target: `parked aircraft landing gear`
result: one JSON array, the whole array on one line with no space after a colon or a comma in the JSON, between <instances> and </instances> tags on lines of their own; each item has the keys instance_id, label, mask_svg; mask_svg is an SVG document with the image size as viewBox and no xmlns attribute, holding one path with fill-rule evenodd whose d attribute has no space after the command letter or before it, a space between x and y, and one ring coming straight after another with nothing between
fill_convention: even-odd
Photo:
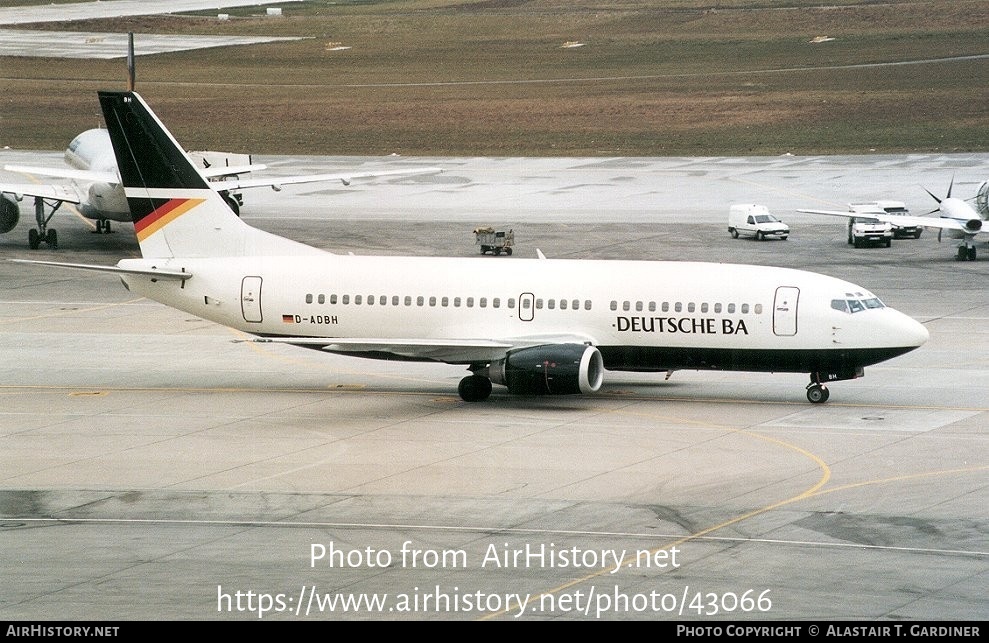
<instances>
[{"instance_id":1,"label":"parked aircraft landing gear","mask_svg":"<svg viewBox=\"0 0 989 643\"><path fill-rule=\"evenodd\" d=\"M826 402L829 398L830 393L827 387L816 382L811 382L807 387L807 397L810 402L815 404Z\"/></svg>"},{"instance_id":2,"label":"parked aircraft landing gear","mask_svg":"<svg viewBox=\"0 0 989 643\"><path fill-rule=\"evenodd\" d=\"M45 200L41 197L35 197L35 212L38 228L33 228L29 230L29 245L32 250L37 250L42 242L46 243L51 249L57 249L57 232L53 229L49 229L47 225L57 209L61 206L61 201L57 202L52 208L51 214L45 215Z\"/></svg>"},{"instance_id":3,"label":"parked aircraft landing gear","mask_svg":"<svg viewBox=\"0 0 989 643\"><path fill-rule=\"evenodd\" d=\"M959 245L957 253L957 260L961 261L963 260L974 261L976 260L977 252L975 246Z\"/></svg>"},{"instance_id":4,"label":"parked aircraft landing gear","mask_svg":"<svg viewBox=\"0 0 989 643\"><path fill-rule=\"evenodd\" d=\"M470 375L462 379L458 386L458 392L460 396L464 401L471 402L483 401L489 397L492 390L492 384L489 378L478 375Z\"/></svg>"},{"instance_id":5,"label":"parked aircraft landing gear","mask_svg":"<svg viewBox=\"0 0 989 643\"><path fill-rule=\"evenodd\" d=\"M96 222L96 228L94 232L97 234L109 234L112 232L111 227L111 221L104 219L98 219Z\"/></svg>"}]
</instances>

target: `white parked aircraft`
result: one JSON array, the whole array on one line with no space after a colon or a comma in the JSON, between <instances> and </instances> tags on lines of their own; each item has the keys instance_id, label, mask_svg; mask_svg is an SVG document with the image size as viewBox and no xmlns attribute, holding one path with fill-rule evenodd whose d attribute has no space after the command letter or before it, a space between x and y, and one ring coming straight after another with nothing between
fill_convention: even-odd
<instances>
[{"instance_id":1,"label":"white parked aircraft","mask_svg":"<svg viewBox=\"0 0 989 643\"><path fill-rule=\"evenodd\" d=\"M889 214L878 210L868 216L891 224L895 227L917 227L938 228L938 239L940 243L943 232L947 231L950 238L959 239L956 258L960 260L976 261L976 238L981 234L989 234L989 228L984 227L984 222L989 219L989 180L980 185L975 198L978 209L969 204L966 200L951 196L953 185L953 178L946 197L942 199L925 189L938 203L938 208L929 214L939 213L939 217ZM845 217L863 216L861 212L798 209L798 212Z\"/></svg>"},{"instance_id":2,"label":"white parked aircraft","mask_svg":"<svg viewBox=\"0 0 989 643\"><path fill-rule=\"evenodd\" d=\"M807 398L822 403L830 397L825 383L862 376L864 367L901 355L922 345L930 337L924 325L882 303L873 293L852 283L816 273L772 267L685 262L518 259L494 263L478 258L401 257L337 255L254 229L233 214L195 168L183 150L139 96L131 92L99 92L143 257L108 266L36 262L117 273L128 290L178 309L257 336L261 340L368 358L441 362L466 366L471 373L460 381L459 394L466 402L487 399L495 382L514 394L573 394L599 391L606 370L665 372L680 369L810 373Z\"/></svg>"},{"instance_id":3,"label":"white parked aircraft","mask_svg":"<svg viewBox=\"0 0 989 643\"><path fill-rule=\"evenodd\" d=\"M64 155L67 168L54 168L12 165L3 166L7 171L61 178L71 182L62 184L0 183L0 234L11 231L19 221L19 201L25 196L34 197L36 227L29 230L29 246L36 250L43 242L52 248L57 248L57 232L47 225L63 202L75 204L80 214L96 222L96 233L110 233L112 222L131 222L131 215L118 174L112 146L106 129L89 129L72 140ZM238 213L243 202L240 190L253 187L271 187L277 190L283 185L340 180L347 185L352 179L440 172L438 168L352 172L249 179L241 179L240 175L265 169L265 165L251 163L249 155L218 152L188 152L198 171L221 196L234 213Z\"/></svg>"}]
</instances>

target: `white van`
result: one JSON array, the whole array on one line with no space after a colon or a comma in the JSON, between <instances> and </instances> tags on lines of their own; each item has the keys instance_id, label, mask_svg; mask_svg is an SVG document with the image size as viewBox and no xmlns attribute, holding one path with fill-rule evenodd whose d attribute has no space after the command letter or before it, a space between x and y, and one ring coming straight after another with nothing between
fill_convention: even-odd
<instances>
[{"instance_id":1,"label":"white van","mask_svg":"<svg viewBox=\"0 0 989 643\"><path fill-rule=\"evenodd\" d=\"M730 206L728 226L728 231L733 238L737 238L742 235L752 236L759 240L774 237L785 240L789 234L789 227L771 214L766 206L751 204L736 204Z\"/></svg>"}]
</instances>

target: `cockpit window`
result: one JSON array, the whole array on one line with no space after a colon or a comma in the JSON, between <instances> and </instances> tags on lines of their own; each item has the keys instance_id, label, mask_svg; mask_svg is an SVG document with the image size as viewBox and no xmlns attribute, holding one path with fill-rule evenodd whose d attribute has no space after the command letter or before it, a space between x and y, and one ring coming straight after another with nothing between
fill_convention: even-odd
<instances>
[{"instance_id":1,"label":"cockpit window","mask_svg":"<svg viewBox=\"0 0 989 643\"><path fill-rule=\"evenodd\" d=\"M831 308L836 310L853 314L859 312L869 309L878 309L886 307L877 297L871 297L859 299L848 293L847 299L833 299L831 302ZM857 296L865 297L859 293L856 293Z\"/></svg>"}]
</instances>

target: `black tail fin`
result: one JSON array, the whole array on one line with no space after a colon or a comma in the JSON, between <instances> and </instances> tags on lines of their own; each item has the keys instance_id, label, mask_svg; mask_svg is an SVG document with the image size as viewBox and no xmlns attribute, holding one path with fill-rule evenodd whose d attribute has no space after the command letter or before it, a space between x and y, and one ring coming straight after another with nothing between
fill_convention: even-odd
<instances>
[{"instance_id":1,"label":"black tail fin","mask_svg":"<svg viewBox=\"0 0 989 643\"><path fill-rule=\"evenodd\" d=\"M184 150L137 93L100 91L99 98L143 257L199 257L242 256L246 254L297 254L315 250L252 228L237 217L191 162Z\"/></svg>"}]
</instances>

